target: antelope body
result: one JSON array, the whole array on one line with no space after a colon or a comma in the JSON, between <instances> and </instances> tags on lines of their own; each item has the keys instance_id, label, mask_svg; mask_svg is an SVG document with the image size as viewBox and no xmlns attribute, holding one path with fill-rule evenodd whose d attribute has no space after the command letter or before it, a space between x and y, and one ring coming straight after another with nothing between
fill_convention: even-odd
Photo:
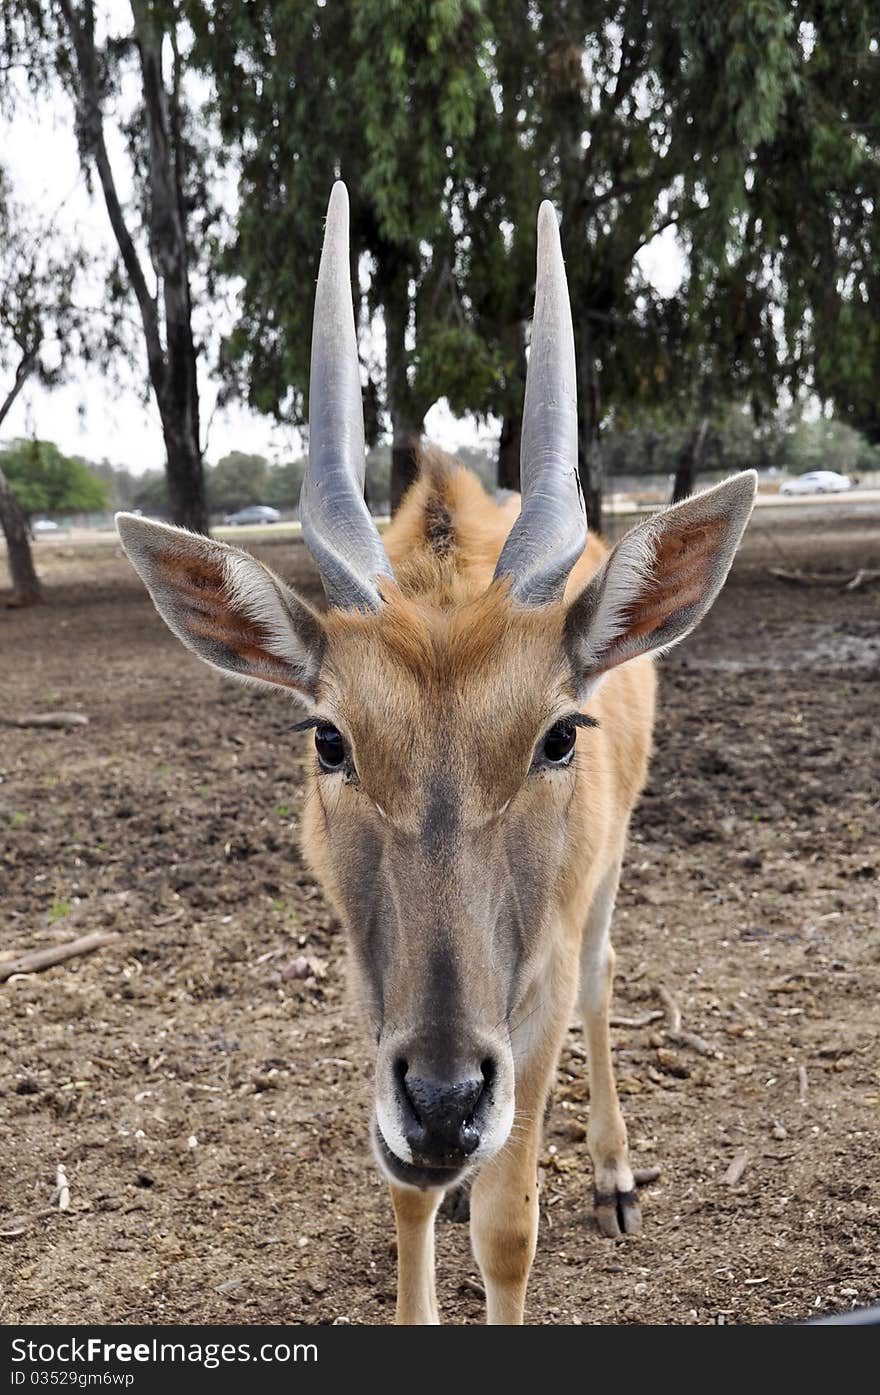
<instances>
[{"instance_id":1,"label":"antelope body","mask_svg":"<svg viewBox=\"0 0 880 1395\"><path fill-rule=\"evenodd\" d=\"M436 1322L432 1225L444 1191L470 1177L471 1242L485 1282L489 1322L521 1323L538 1222L537 1162L543 1113L563 1037L576 1007L583 1016L590 1069L589 1145L598 1223L606 1235L637 1232L642 1222L612 1070L608 1022L614 959L609 932L630 815L646 775L655 700L653 654L679 641L700 620L722 585L752 507L756 477L750 472L640 524L611 552L587 532L577 480L574 348L556 217L547 203L539 215L537 293L523 427L523 501L496 506L473 475L432 452L382 542L363 504L363 427L349 276L346 191L337 184L331 198L317 293L312 358L310 461L301 502L304 536L321 573L329 605L319 615L254 558L222 544L123 514L117 520L125 548L171 629L203 659L238 676L285 686L307 707L317 747L306 796L303 848L348 929L353 977L375 1048L374 1153L390 1184L398 1235L398 1321Z\"/></svg>"}]
</instances>

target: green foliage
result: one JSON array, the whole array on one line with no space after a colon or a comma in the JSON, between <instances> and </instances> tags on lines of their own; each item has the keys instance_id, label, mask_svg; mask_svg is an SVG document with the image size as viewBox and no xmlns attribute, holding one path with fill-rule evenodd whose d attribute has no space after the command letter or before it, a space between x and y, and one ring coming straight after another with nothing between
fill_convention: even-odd
<instances>
[{"instance_id":1,"label":"green foliage","mask_svg":"<svg viewBox=\"0 0 880 1395\"><path fill-rule=\"evenodd\" d=\"M431 403L445 395L455 411L519 415L522 406L524 327L532 310L535 211L541 196L550 196L560 208L578 342L581 408L598 422L674 400L685 414L745 395L772 405L780 383L797 379L778 330L779 296L767 276L766 253L781 228L796 229L801 211L793 199L770 220L771 178L760 159L804 94L805 59L797 25L820 6L778 0L707 7L699 0L647 7L579 0L546 3L350 0L319 7L307 0L218 0L210 6L194 1L186 7L197 37L194 55L215 80L216 108L224 138L242 160L241 205L235 238L224 249L224 267L244 279L240 320L226 347L226 374L257 406L303 421L307 410L308 345L321 222L332 171L346 178L352 198L353 264L360 268L362 314L384 316L386 361L365 363L371 386L390 415L417 427ZM664 301L644 279L637 255L660 231L675 228L687 269L679 294ZM759 182L763 215L753 212Z\"/></svg>"},{"instance_id":2,"label":"green foliage","mask_svg":"<svg viewBox=\"0 0 880 1395\"><path fill-rule=\"evenodd\" d=\"M306 466L305 457L273 465L268 472L268 478L263 497L259 499L254 498L248 502L264 502L283 511L288 511L294 508L298 503Z\"/></svg>"},{"instance_id":3,"label":"green foliage","mask_svg":"<svg viewBox=\"0 0 880 1395\"><path fill-rule=\"evenodd\" d=\"M815 420L802 420L794 424L786 435L779 462L792 474L800 474L808 471L826 469L849 475L880 469L880 447L870 444L865 437L846 422L822 417Z\"/></svg>"},{"instance_id":4,"label":"green foliage","mask_svg":"<svg viewBox=\"0 0 880 1395\"><path fill-rule=\"evenodd\" d=\"M306 464L305 457L274 464L259 455L232 450L213 466L207 464L205 470L208 496L213 514L220 515L254 504L268 504L291 516L298 505ZM148 516L170 517L170 509L165 472L157 467L138 475L105 462L97 465L79 461L103 481L108 491L109 507L126 509L138 509ZM387 511L390 497L390 450L385 446L369 451L366 468L367 492L371 507L377 512Z\"/></svg>"},{"instance_id":5,"label":"green foliage","mask_svg":"<svg viewBox=\"0 0 880 1395\"><path fill-rule=\"evenodd\" d=\"M157 468L146 471L137 478L131 492L130 508L141 510L145 515L171 518L171 507L165 470Z\"/></svg>"},{"instance_id":6,"label":"green foliage","mask_svg":"<svg viewBox=\"0 0 880 1395\"><path fill-rule=\"evenodd\" d=\"M503 370L493 355L491 348L471 326L437 323L428 323L417 342L413 357L413 371L416 383L423 386L424 400L431 398L430 384L442 384L443 392L453 413L464 415L493 399Z\"/></svg>"},{"instance_id":7,"label":"green foliage","mask_svg":"<svg viewBox=\"0 0 880 1395\"><path fill-rule=\"evenodd\" d=\"M209 506L212 511L234 512L250 504L265 503L268 483L268 463L263 456L234 451L220 459L210 472L207 481L207 491Z\"/></svg>"},{"instance_id":8,"label":"green foliage","mask_svg":"<svg viewBox=\"0 0 880 1395\"><path fill-rule=\"evenodd\" d=\"M386 318L386 360L365 362L370 396L417 425L437 398L449 393L461 401L461 364L486 351L476 346L455 279L457 248L449 227L462 200L481 113L491 106L489 78L480 62L489 36L482 7L476 0L338 0L328 6L302 0L258 0L247 6L228 0L208 5L193 0L185 6L197 37L195 54L215 83L217 112L224 141L241 162L239 215L235 235L223 248L223 269L243 278L240 321L224 347L226 380L258 408L300 423L306 419L312 309L324 214L333 174L346 178L351 196L354 265L365 256L359 297L365 317L377 310ZM416 323L415 351L404 334L411 322ZM468 407L476 406L474 391L463 396Z\"/></svg>"},{"instance_id":9,"label":"green foliage","mask_svg":"<svg viewBox=\"0 0 880 1395\"><path fill-rule=\"evenodd\" d=\"M99 479L85 463L78 459L64 456L52 442L28 439L15 441L0 452L0 467L14 491L24 514L30 518L37 514L84 513L102 511L108 507L108 489L105 481Z\"/></svg>"},{"instance_id":10,"label":"green foliage","mask_svg":"<svg viewBox=\"0 0 880 1395\"><path fill-rule=\"evenodd\" d=\"M577 341L582 455L601 428L612 468L623 436L639 436L639 456L678 450L687 423L707 415L714 423L705 459L763 449L779 429L778 395L813 390L856 432L880 443L880 278L876 214L880 169L880 0L828 5L827 0L682 0L629 4L615 0L267 0L185 0L149 9L169 34L168 68L174 72L178 166L195 283L212 293L223 274L240 278L239 318L220 355L225 384L260 409L299 423L306 420L311 319L323 219L332 177L344 177L352 199L352 261L361 340L369 444L392 422L417 431L430 405L445 396L455 412L518 418L522 408L526 336L533 295L536 206L551 197L561 214ZM57 11L44 0L0 8L0 45L9 64L32 62L34 82L76 83L68 43L57 44ZM290 509L299 495L302 461L275 466L233 452L212 471L212 504L222 512L255 501ZM784 428L790 461L869 459L862 440L816 424ZM143 108L136 108L123 132L132 173L135 239L142 243L151 210ZM681 287L664 298L645 279L640 254L661 232L674 237L683 262ZM102 95L118 94L138 62L128 17L100 51ZM118 503L167 513L168 501L156 477L115 482ZM377 451L367 465L370 503L382 508L389 495L387 452ZM235 173L240 201L235 227L223 226L218 194L223 166ZM213 99L207 115L187 101L186 77L197 67L213 80ZM107 289L114 322L130 288L119 274ZM0 243L13 238L16 220L4 214L0 179ZM17 316L26 326L39 320L39 300ZM3 310L0 304L0 370L13 363L3 346ZM742 438L742 402L750 404L749 439ZM12 101L9 80L0 77L0 100ZM128 341L119 326L111 352Z\"/></svg>"},{"instance_id":11,"label":"green foliage","mask_svg":"<svg viewBox=\"0 0 880 1395\"><path fill-rule=\"evenodd\" d=\"M720 411L711 419L702 451L700 469L703 474L723 474L750 468L800 474L809 470L828 469L851 475L880 468L880 451L846 423L823 417L805 418L790 410L755 414L750 405L740 401ZM688 425L676 419L675 412L648 411L612 426L603 438L608 475L673 475L688 432Z\"/></svg>"},{"instance_id":12,"label":"green foliage","mask_svg":"<svg viewBox=\"0 0 880 1395\"><path fill-rule=\"evenodd\" d=\"M112 465L109 461L91 462L80 457L74 457L87 467L95 475L106 484L108 493L108 507L113 510L128 510L139 506L135 501L135 496L139 490L144 477L136 475L126 467Z\"/></svg>"}]
</instances>

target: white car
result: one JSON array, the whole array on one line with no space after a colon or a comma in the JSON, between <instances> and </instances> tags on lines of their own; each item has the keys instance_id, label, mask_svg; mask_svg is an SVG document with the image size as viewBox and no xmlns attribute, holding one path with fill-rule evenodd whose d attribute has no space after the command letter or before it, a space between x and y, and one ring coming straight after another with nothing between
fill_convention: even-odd
<instances>
[{"instance_id":1,"label":"white car","mask_svg":"<svg viewBox=\"0 0 880 1395\"><path fill-rule=\"evenodd\" d=\"M230 526L241 526L278 523L282 516L278 510L269 506L252 505L226 516L224 522Z\"/></svg>"},{"instance_id":2,"label":"white car","mask_svg":"<svg viewBox=\"0 0 880 1395\"><path fill-rule=\"evenodd\" d=\"M817 494L847 491L852 488L853 482L849 476L831 471L822 470L805 473L783 484L780 491L781 495Z\"/></svg>"},{"instance_id":3,"label":"white car","mask_svg":"<svg viewBox=\"0 0 880 1395\"><path fill-rule=\"evenodd\" d=\"M59 531L59 526L55 521L44 519L35 519L31 526L33 535L45 534Z\"/></svg>"}]
</instances>

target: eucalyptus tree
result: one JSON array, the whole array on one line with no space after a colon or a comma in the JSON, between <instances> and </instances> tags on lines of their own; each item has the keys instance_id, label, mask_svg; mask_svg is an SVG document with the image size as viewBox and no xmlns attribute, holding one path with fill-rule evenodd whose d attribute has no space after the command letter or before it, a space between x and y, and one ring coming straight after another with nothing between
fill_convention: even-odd
<instances>
[{"instance_id":1,"label":"eucalyptus tree","mask_svg":"<svg viewBox=\"0 0 880 1395\"><path fill-rule=\"evenodd\" d=\"M102 512L108 508L109 490L106 481L100 478L85 460L66 456L53 442L32 438L14 440L0 449L0 459L6 478L14 489L20 506L29 524L35 514L80 514Z\"/></svg>"},{"instance_id":2,"label":"eucalyptus tree","mask_svg":"<svg viewBox=\"0 0 880 1395\"><path fill-rule=\"evenodd\" d=\"M367 443L374 444L386 413L392 436L392 502L396 505L415 472L415 456L427 411L441 395L468 410L484 397L494 366L473 328L460 292L458 267L470 145L492 104L488 76L480 61L486 36L485 18L478 0L338 0L325 6L312 0L257 0L244 7L235 0L190 0L186 10L197 36L197 57L213 78L222 136L240 160L237 234L226 250L225 269L244 278L238 323L226 346L226 374L253 405L302 424L307 418L309 344L322 220L333 176L344 176L350 192L353 278L361 322L373 327L363 366Z\"/></svg>"},{"instance_id":3,"label":"eucalyptus tree","mask_svg":"<svg viewBox=\"0 0 880 1395\"><path fill-rule=\"evenodd\" d=\"M140 354L146 361L147 379L159 413L165 446L169 494L174 522L207 532L197 369L199 348L193 325L193 272L209 248L214 201L204 173L205 142L187 85L188 35L177 0L131 0L128 11L97 9L94 0L21 0L20 4L0 7L0 41L7 74L26 62L31 89L53 93L61 88L73 105L80 159L90 186L97 182L119 256L108 284L108 305L119 310L134 302L140 326ZM126 338L120 331L123 315L117 315L106 343L108 358L126 349ZM126 154L115 165L111 152L121 144ZM16 96L8 80L4 94L8 104ZM129 184L134 192L128 200L121 191ZM210 286L210 268L201 271ZM127 99L135 91L133 110Z\"/></svg>"},{"instance_id":4,"label":"eucalyptus tree","mask_svg":"<svg viewBox=\"0 0 880 1395\"><path fill-rule=\"evenodd\" d=\"M872 293L870 164L855 147L872 120L870 99L856 94L849 44L864 60L875 0L863 7L827 7L818 0L723 0L709 9L699 0L403 0L391 7L382 0L253 0L185 0L200 64L212 74L223 137L241 165L241 208L224 267L243 278L240 319L226 346L226 372L255 406L304 422L317 237L330 178L344 175L352 195L352 258L359 309L368 439L374 441L386 416L392 431L392 501L412 477L415 446L431 403L445 395L455 411L501 417L500 482L515 485L534 260L534 215L540 197L550 196L560 212L578 349L579 469L591 523L601 525L603 425L659 405L680 412L687 441L679 487L687 490L698 459L703 421L745 395L757 411L773 406L780 387L812 380L820 391L862 396L852 409L870 413L870 371L855 359L858 337L843 328L858 321L869 350L877 333L866 309ZM675 241L682 283L674 296L660 295L645 273L643 253L660 235ZM825 317L847 349L841 357L818 345L810 329ZM853 289L826 290L848 255ZM797 140L809 127L811 163L798 165ZM847 199L847 173L857 165L864 177ZM816 188L822 215L804 211Z\"/></svg>"},{"instance_id":5,"label":"eucalyptus tree","mask_svg":"<svg viewBox=\"0 0 880 1395\"><path fill-rule=\"evenodd\" d=\"M796 0L791 9L799 37L799 83L791 90L775 132L756 151L748 209L748 236L764 253L765 276L775 291L787 375L794 390L804 383L835 410L836 416L877 444L880 440L880 240L877 213L880 197L880 3L876 0L837 5L818 0Z\"/></svg>"},{"instance_id":6,"label":"eucalyptus tree","mask_svg":"<svg viewBox=\"0 0 880 1395\"><path fill-rule=\"evenodd\" d=\"M34 380L49 388L59 385L73 360L85 350L84 315L76 299L83 258L78 250L62 243L50 227L36 221L15 197L8 174L0 166L0 431L25 386ZM12 584L12 604L29 605L40 601L41 590L31 551L27 512L18 496L14 481L7 477L0 454L0 523L6 540L8 565Z\"/></svg>"},{"instance_id":7,"label":"eucalyptus tree","mask_svg":"<svg viewBox=\"0 0 880 1395\"><path fill-rule=\"evenodd\" d=\"M485 333L514 347L520 364L503 376L505 435L519 416L528 300L529 231L521 194L533 200L535 187L553 199L560 212L576 337L579 410L579 467L590 522L600 527L603 475L599 431L618 413L676 400L696 417L727 391L710 350L719 302L702 297L703 286L689 278L688 255L696 234L705 257L724 268L736 251L747 190L744 173L756 145L775 131L787 95L796 84L800 53L789 6L781 0L754 6L723 0L711 10L696 0L632 3L628 0L486 1L491 30L490 71L502 140L494 154L498 206L506 226L521 230L507 241L507 255L490 271L491 295L470 287ZM672 302L657 293L642 269L640 255L661 233L678 237L685 287ZM491 257L472 263L476 280L486 279Z\"/></svg>"}]
</instances>

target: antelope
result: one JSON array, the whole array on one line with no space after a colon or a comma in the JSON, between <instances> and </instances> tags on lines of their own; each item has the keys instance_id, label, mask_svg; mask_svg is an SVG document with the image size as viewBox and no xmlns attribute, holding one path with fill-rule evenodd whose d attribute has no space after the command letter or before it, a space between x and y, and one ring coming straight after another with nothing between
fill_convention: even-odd
<instances>
[{"instance_id":1,"label":"antelope","mask_svg":"<svg viewBox=\"0 0 880 1395\"><path fill-rule=\"evenodd\" d=\"M351 290L347 192L337 181L329 202L316 295L310 376L309 460L300 503L303 538L323 582L328 608L318 612L254 557L228 545L125 513L116 519L123 546L169 628L199 657L228 674L286 688L309 714L297 727L315 732L303 822L303 851L346 927L350 966L375 1056L372 1150L390 1186L398 1238L398 1323L436 1323L433 1224L444 1193L468 1178L472 1246L484 1279L489 1323L521 1323L538 1228L537 1168L542 1119L564 1035L578 1004L588 1048L590 1099L588 1134L598 1226L607 1237L639 1232L641 1214L613 1072L608 1020L615 958L609 933L631 812L644 783L651 745L656 682L653 658L684 638L706 613L723 584L753 506L757 476L748 471L638 524L611 550L588 531L578 480L574 335L558 226L553 206L544 201L538 216L536 295L522 429L522 497L498 506L472 474L433 450L382 540L364 502L365 457L361 386Z\"/></svg>"}]
</instances>

